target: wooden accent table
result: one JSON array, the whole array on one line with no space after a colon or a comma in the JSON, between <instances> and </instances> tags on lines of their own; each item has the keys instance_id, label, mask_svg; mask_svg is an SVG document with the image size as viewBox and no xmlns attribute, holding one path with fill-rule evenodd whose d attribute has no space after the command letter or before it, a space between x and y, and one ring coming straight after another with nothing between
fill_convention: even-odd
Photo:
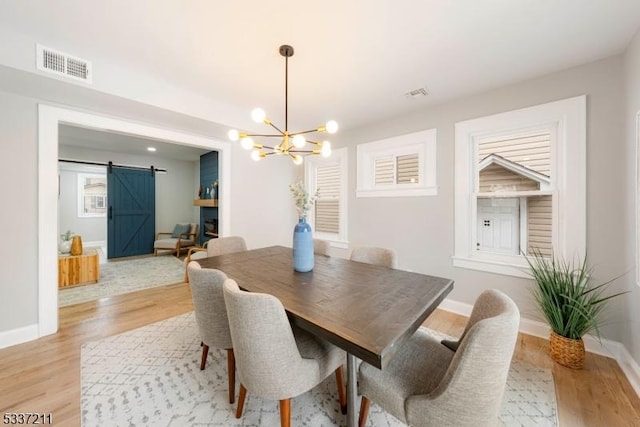
<instances>
[{"instance_id":1,"label":"wooden accent table","mask_svg":"<svg viewBox=\"0 0 640 427\"><path fill-rule=\"evenodd\" d=\"M75 256L71 255L59 255L58 262L58 281L60 289L72 286L98 282L99 276L99 257L96 249L87 249L80 255Z\"/></svg>"},{"instance_id":2,"label":"wooden accent table","mask_svg":"<svg viewBox=\"0 0 640 427\"><path fill-rule=\"evenodd\" d=\"M340 258L315 255L314 269L306 273L295 272L293 268L292 249L275 246L196 260L203 267L220 269L237 282L242 290L272 294L279 299L290 316L292 323L334 344L347 352L347 426L351 427L357 425L356 357L382 370L407 340L453 288L453 280L361 263Z\"/></svg>"}]
</instances>

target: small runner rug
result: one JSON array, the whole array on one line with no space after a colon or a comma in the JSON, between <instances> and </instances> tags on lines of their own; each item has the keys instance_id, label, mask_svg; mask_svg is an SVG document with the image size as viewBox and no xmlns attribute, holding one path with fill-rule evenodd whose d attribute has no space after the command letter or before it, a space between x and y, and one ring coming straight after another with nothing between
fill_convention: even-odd
<instances>
[{"instance_id":1,"label":"small runner rug","mask_svg":"<svg viewBox=\"0 0 640 427\"><path fill-rule=\"evenodd\" d=\"M112 261L100 265L100 277L98 283L71 287L67 289L61 289L58 294L59 307L85 302L153 287L183 282L185 271L183 262L174 256L168 255L161 255L128 260Z\"/></svg>"},{"instance_id":2,"label":"small runner rug","mask_svg":"<svg viewBox=\"0 0 640 427\"><path fill-rule=\"evenodd\" d=\"M280 426L278 401L264 400L248 394L242 419L235 419L234 414L236 405L229 404L227 391L226 352L214 350L210 352L206 368L200 372L199 365L201 346L193 313L188 313L121 334L83 345L81 352L81 411L82 423L84 427L101 426ZM553 379L550 371L514 360L509 374L499 422L506 426L557 426L557 412ZM336 389L335 376L331 375L318 387L291 400L291 420L293 426L346 426L346 418L340 411ZM372 403L368 421L369 426L401 427L405 425Z\"/></svg>"}]
</instances>

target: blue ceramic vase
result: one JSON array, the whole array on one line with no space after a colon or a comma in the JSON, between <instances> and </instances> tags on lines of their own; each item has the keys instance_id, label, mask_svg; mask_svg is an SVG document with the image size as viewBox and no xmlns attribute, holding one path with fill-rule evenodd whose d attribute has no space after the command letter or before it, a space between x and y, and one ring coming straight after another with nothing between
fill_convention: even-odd
<instances>
[{"instance_id":1,"label":"blue ceramic vase","mask_svg":"<svg viewBox=\"0 0 640 427\"><path fill-rule=\"evenodd\" d=\"M306 222L306 218L302 217L296 225L294 229L293 242L293 262L294 270L300 272L307 272L312 270L314 266L314 246L311 226Z\"/></svg>"}]
</instances>

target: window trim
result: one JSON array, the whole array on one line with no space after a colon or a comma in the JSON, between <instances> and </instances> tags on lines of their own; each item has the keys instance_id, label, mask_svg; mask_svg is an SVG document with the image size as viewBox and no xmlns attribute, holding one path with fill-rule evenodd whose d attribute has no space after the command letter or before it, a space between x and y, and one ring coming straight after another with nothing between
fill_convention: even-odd
<instances>
[{"instance_id":1,"label":"window trim","mask_svg":"<svg viewBox=\"0 0 640 427\"><path fill-rule=\"evenodd\" d=\"M347 171L348 152L346 147L342 148L334 149L330 157L326 158L319 156L309 156L305 158L305 186L311 195L315 192L317 187L315 177L315 172L318 167L327 164L339 162L340 174L340 194L339 198L340 206L339 224L340 228L340 233L315 232L315 210L311 209L307 217L307 221L311 224L315 238L326 240L332 247L343 248L349 248L347 229L347 180L348 176Z\"/></svg>"},{"instance_id":2,"label":"window trim","mask_svg":"<svg viewBox=\"0 0 640 427\"><path fill-rule=\"evenodd\" d=\"M635 244L636 256L636 283L640 288L640 109L636 114L636 197L635 204L636 226L636 240Z\"/></svg>"},{"instance_id":3,"label":"window trim","mask_svg":"<svg viewBox=\"0 0 640 427\"><path fill-rule=\"evenodd\" d=\"M102 218L106 217L106 211L103 213L88 213L84 212L84 183L87 178L104 178L106 182L106 174L87 173L79 172L77 175L77 218ZM105 193L105 204L107 195ZM105 208L106 210L106 203Z\"/></svg>"},{"instance_id":4,"label":"window trim","mask_svg":"<svg viewBox=\"0 0 640 427\"><path fill-rule=\"evenodd\" d=\"M437 195L436 170L437 159L436 144L437 133L436 129L430 129L403 135L357 145L357 176L356 197L388 197L411 196L426 196ZM375 186L375 162L376 158L390 155L394 157L415 153L419 154L419 182L415 184L404 183L381 186Z\"/></svg>"},{"instance_id":5,"label":"window trim","mask_svg":"<svg viewBox=\"0 0 640 427\"><path fill-rule=\"evenodd\" d=\"M553 207L552 218L554 253L567 259L577 256L584 256L586 249L586 95L456 123L455 128L455 219L454 227L455 239L453 266L513 276L530 278L528 265L523 256L487 254L476 251L473 244L476 234L477 209L473 203L476 199L475 186L477 160L474 141L478 138L515 134L537 129L548 129L552 132L551 167Z\"/></svg>"}]
</instances>

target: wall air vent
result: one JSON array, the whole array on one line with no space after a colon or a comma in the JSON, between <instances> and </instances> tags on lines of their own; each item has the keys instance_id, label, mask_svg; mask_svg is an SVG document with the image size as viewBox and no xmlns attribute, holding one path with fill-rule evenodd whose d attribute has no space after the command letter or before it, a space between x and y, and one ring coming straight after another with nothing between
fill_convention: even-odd
<instances>
[{"instance_id":1,"label":"wall air vent","mask_svg":"<svg viewBox=\"0 0 640 427\"><path fill-rule=\"evenodd\" d=\"M92 75L91 71L92 67L91 62L38 44L36 43L37 69L63 77L85 82L92 83Z\"/></svg>"}]
</instances>

